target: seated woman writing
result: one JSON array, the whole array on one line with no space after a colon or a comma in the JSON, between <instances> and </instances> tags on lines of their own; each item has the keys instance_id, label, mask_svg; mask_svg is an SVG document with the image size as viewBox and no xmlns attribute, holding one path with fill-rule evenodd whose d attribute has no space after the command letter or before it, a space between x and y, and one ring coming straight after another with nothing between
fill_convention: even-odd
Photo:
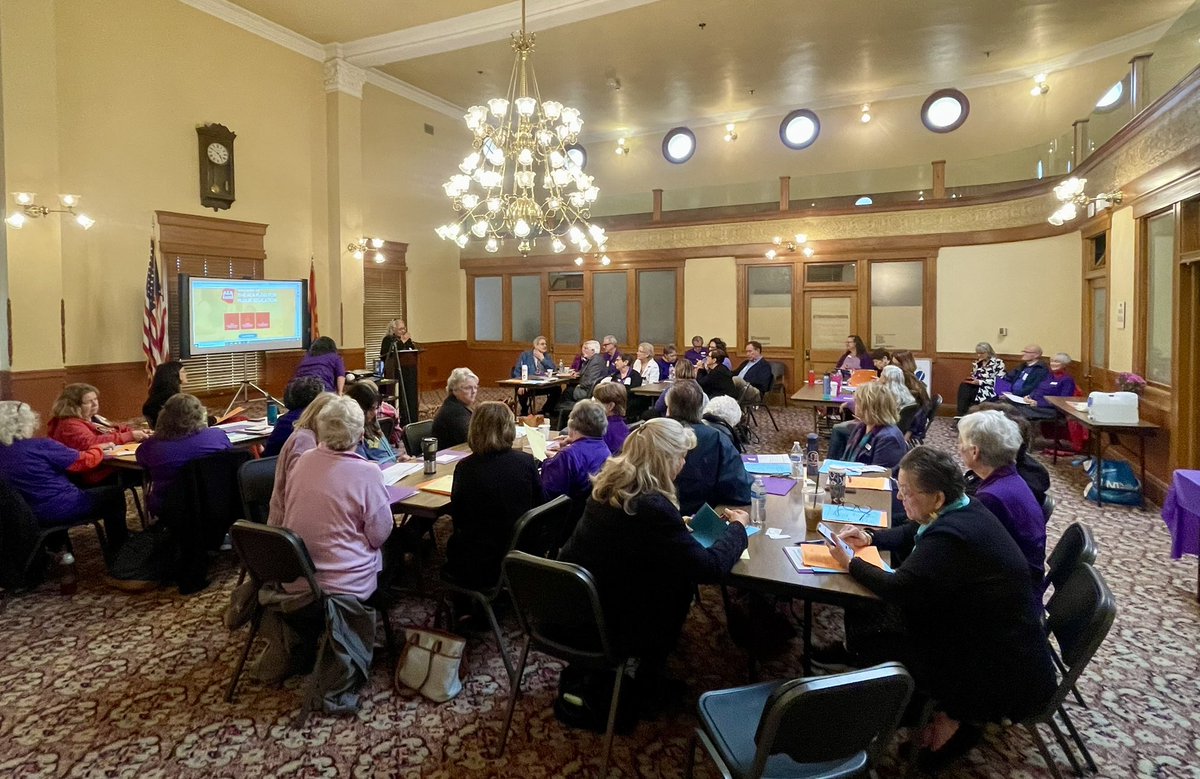
<instances>
[{"instance_id":1,"label":"seated woman writing","mask_svg":"<svg viewBox=\"0 0 1200 779\"><path fill-rule=\"evenodd\" d=\"M604 406L592 399L584 399L574 405L569 416L567 437L557 454L543 463L541 472L543 488L548 499L567 494L573 500L582 500L590 493L592 476L598 472L611 454L604 438L607 428L607 416Z\"/></svg>"},{"instance_id":2,"label":"seated woman writing","mask_svg":"<svg viewBox=\"0 0 1200 779\"><path fill-rule=\"evenodd\" d=\"M830 546L832 555L849 570L850 575L880 597L883 606L846 610L847 656L859 665L898 659L916 679L918 693L932 699L936 713L918 739L927 752L921 757L931 769L964 753L981 735L980 725L1009 718L1016 721L1043 708L1056 688L1055 672L1041 619L1042 607L1033 590L1024 554L998 519L979 502L964 495L962 471L949 455L926 445L908 452L899 465L898 494L911 521L893 528L874 531L849 525L838 534L854 550L870 545L907 554L894 571L884 571L858 557L850 560L837 545Z\"/></svg>"},{"instance_id":3,"label":"seated woman writing","mask_svg":"<svg viewBox=\"0 0 1200 779\"><path fill-rule=\"evenodd\" d=\"M728 573L747 545L745 511L727 510L728 527L712 547L706 549L691 536L680 513L674 481L696 439L692 431L673 419L652 419L630 435L621 453L608 461L597 476L582 518L562 551L560 559L585 567L595 580L608 626L620 652L640 658L637 675L639 689L661 699L666 683L666 659L677 643L698 583L717 583Z\"/></svg>"},{"instance_id":4,"label":"seated woman writing","mask_svg":"<svg viewBox=\"0 0 1200 779\"><path fill-rule=\"evenodd\" d=\"M1066 370L1072 362L1070 356L1061 352L1054 355L1049 362L1049 373L1025 399L1025 404L1016 404L1010 397L1006 397L1005 401L1013 404L1022 415L1030 419L1053 419L1057 414L1056 408L1045 398L1054 396L1061 397L1074 397L1076 390L1075 381Z\"/></svg>"}]
</instances>

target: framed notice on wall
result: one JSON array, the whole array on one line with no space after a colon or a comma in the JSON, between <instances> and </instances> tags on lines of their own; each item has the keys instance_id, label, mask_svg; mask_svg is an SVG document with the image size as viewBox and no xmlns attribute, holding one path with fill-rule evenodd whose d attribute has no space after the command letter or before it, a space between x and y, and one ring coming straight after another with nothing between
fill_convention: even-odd
<instances>
[{"instance_id":1,"label":"framed notice on wall","mask_svg":"<svg viewBox=\"0 0 1200 779\"><path fill-rule=\"evenodd\" d=\"M810 300L810 344L812 349L830 350L843 351L847 335L853 331L851 320L851 303L849 297L823 297Z\"/></svg>"}]
</instances>

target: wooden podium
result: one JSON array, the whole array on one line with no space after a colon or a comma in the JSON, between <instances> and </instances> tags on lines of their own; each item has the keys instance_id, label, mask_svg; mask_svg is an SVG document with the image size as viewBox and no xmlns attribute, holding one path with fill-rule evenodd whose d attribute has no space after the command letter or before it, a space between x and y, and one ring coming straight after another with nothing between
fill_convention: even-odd
<instances>
[{"instance_id":1,"label":"wooden podium","mask_svg":"<svg viewBox=\"0 0 1200 779\"><path fill-rule=\"evenodd\" d=\"M401 424L406 425L418 419L419 409L419 395L417 383L420 349L395 349L384 355L384 377L392 390L391 397L393 403L399 411Z\"/></svg>"}]
</instances>

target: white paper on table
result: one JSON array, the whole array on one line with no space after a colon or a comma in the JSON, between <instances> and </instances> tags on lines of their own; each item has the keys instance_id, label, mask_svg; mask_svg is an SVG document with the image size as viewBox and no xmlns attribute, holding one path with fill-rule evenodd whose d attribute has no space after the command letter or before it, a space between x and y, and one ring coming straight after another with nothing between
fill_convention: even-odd
<instances>
[{"instance_id":1,"label":"white paper on table","mask_svg":"<svg viewBox=\"0 0 1200 779\"><path fill-rule=\"evenodd\" d=\"M1088 407L1088 401L1081 401L1079 402L1068 402L1068 405L1078 411L1087 411Z\"/></svg>"},{"instance_id":2,"label":"white paper on table","mask_svg":"<svg viewBox=\"0 0 1200 779\"><path fill-rule=\"evenodd\" d=\"M439 454L436 457L436 462L446 464L462 459L463 455L459 452L449 452L445 453Z\"/></svg>"},{"instance_id":3,"label":"white paper on table","mask_svg":"<svg viewBox=\"0 0 1200 779\"><path fill-rule=\"evenodd\" d=\"M546 460L547 443L540 429L527 427L526 432L527 442L529 446L531 454L540 462Z\"/></svg>"},{"instance_id":4,"label":"white paper on table","mask_svg":"<svg viewBox=\"0 0 1200 779\"><path fill-rule=\"evenodd\" d=\"M420 461L415 463L398 463L387 468L382 471L385 483L389 485L394 484L405 477L423 469L423 465Z\"/></svg>"},{"instance_id":5,"label":"white paper on table","mask_svg":"<svg viewBox=\"0 0 1200 779\"><path fill-rule=\"evenodd\" d=\"M758 454L756 457L758 464L790 464L789 454Z\"/></svg>"}]
</instances>

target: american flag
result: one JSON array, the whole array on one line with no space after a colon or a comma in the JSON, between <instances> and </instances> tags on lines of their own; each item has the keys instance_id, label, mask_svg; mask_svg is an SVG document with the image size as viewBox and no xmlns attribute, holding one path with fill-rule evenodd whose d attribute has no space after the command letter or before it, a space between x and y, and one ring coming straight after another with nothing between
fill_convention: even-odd
<instances>
[{"instance_id":1,"label":"american flag","mask_svg":"<svg viewBox=\"0 0 1200 779\"><path fill-rule=\"evenodd\" d=\"M167 304L157 266L153 239L151 239L149 260L146 279L142 339L143 350L146 357L146 369L148 379L152 378L155 368L162 363L169 361L169 347L167 339Z\"/></svg>"},{"instance_id":2,"label":"american flag","mask_svg":"<svg viewBox=\"0 0 1200 779\"><path fill-rule=\"evenodd\" d=\"M310 260L309 299L308 303L311 323L311 336L314 340L320 336L318 323L317 300L317 295L315 281L315 265L313 260Z\"/></svg>"}]
</instances>

